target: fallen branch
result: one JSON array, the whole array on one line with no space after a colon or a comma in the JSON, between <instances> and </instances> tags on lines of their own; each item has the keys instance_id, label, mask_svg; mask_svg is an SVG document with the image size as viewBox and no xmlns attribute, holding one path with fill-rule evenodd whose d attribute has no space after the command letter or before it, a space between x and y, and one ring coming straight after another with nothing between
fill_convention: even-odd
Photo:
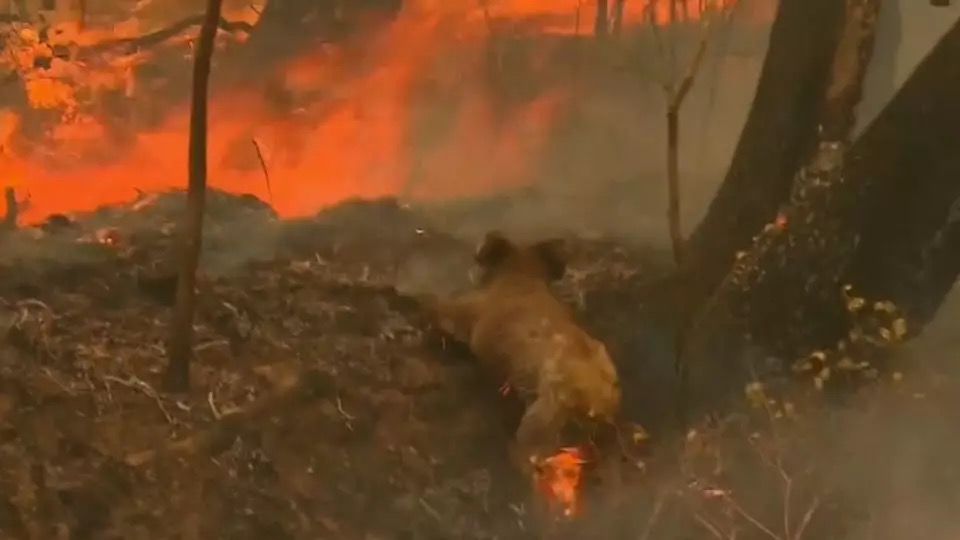
<instances>
[{"instance_id":1,"label":"fallen branch","mask_svg":"<svg viewBox=\"0 0 960 540\"><path fill-rule=\"evenodd\" d=\"M271 205L273 205L273 199L271 183L269 172L259 143L256 138L252 138L252 143L255 149L265 180L267 190Z\"/></svg>"},{"instance_id":2,"label":"fallen branch","mask_svg":"<svg viewBox=\"0 0 960 540\"><path fill-rule=\"evenodd\" d=\"M102 53L117 48L127 47L130 53L139 48L156 46L178 35L192 27L201 25L204 21L205 15L201 14L184 19L172 25L141 36L109 40L98 43L83 50L84 53ZM253 25L242 21L228 21L221 16L217 25L219 29L229 32L241 31L249 33L253 30Z\"/></svg>"},{"instance_id":3,"label":"fallen branch","mask_svg":"<svg viewBox=\"0 0 960 540\"><path fill-rule=\"evenodd\" d=\"M163 403L162 398L151 385L131 374L126 380L110 375L102 377L104 381L110 389L108 383L112 382L139 392L154 400L159 410L164 416L168 423L173 424L177 423L176 419L171 415Z\"/></svg>"}]
</instances>

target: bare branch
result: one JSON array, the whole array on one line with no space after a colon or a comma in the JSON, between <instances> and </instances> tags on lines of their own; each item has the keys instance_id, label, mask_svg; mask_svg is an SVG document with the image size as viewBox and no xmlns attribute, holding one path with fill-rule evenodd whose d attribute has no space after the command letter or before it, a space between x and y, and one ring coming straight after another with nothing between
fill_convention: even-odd
<instances>
[{"instance_id":1,"label":"bare branch","mask_svg":"<svg viewBox=\"0 0 960 540\"><path fill-rule=\"evenodd\" d=\"M273 199L271 183L269 172L259 143L256 138L252 138L252 143L256 151L256 154L264 176L267 190L271 205L273 204Z\"/></svg>"}]
</instances>

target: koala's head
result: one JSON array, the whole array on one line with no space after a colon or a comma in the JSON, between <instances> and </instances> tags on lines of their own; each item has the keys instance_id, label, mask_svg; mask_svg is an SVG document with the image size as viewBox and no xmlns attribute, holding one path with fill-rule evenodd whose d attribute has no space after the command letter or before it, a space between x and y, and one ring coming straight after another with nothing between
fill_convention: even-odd
<instances>
[{"instance_id":1,"label":"koala's head","mask_svg":"<svg viewBox=\"0 0 960 540\"><path fill-rule=\"evenodd\" d=\"M515 275L538 278L551 282L561 279L566 271L568 256L566 242L561 239L550 239L527 245L519 245L515 244L498 231L490 231L485 237L476 250L474 259L482 271L484 281L506 275Z\"/></svg>"}]
</instances>

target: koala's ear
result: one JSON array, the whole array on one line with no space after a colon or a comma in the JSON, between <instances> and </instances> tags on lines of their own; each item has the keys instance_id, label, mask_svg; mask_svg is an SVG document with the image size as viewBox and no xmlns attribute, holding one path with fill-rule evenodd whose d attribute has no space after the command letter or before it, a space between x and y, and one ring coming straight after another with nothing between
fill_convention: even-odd
<instances>
[{"instance_id":1,"label":"koala's ear","mask_svg":"<svg viewBox=\"0 0 960 540\"><path fill-rule=\"evenodd\" d=\"M512 242L505 237L500 231L491 231L486 234L484 239L477 248L474 258L477 264L485 268L489 268L498 264L515 251L515 247Z\"/></svg>"},{"instance_id":2,"label":"koala's ear","mask_svg":"<svg viewBox=\"0 0 960 540\"><path fill-rule=\"evenodd\" d=\"M566 241L562 239L551 239L536 243L530 247L545 266L548 276L551 281L562 279L567 269L567 262L569 257L568 248Z\"/></svg>"}]
</instances>

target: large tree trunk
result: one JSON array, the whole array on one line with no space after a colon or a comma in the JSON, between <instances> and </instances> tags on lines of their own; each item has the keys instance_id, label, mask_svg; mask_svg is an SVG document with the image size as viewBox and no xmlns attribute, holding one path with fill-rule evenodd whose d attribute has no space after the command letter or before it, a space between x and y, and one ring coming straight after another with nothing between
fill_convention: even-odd
<instances>
[{"instance_id":1,"label":"large tree trunk","mask_svg":"<svg viewBox=\"0 0 960 540\"><path fill-rule=\"evenodd\" d=\"M175 308L171 325L171 333L168 345L168 364L164 386L170 391L186 391L189 387L189 371L192 355L196 275L202 243L202 234L206 189L207 163L207 114L209 78L214 42L218 28L223 0L208 0L206 16L202 27L194 65L192 102L190 124L189 159L189 178L186 215L181 228L181 249Z\"/></svg>"},{"instance_id":2,"label":"large tree trunk","mask_svg":"<svg viewBox=\"0 0 960 540\"><path fill-rule=\"evenodd\" d=\"M688 403L696 413L722 404L723 400L736 394L746 382L779 365L763 363L770 356L788 360L812 344L825 344L836 340L844 329L841 279L850 262L857 241L858 205L874 176L857 174L858 154L846 155L855 119L854 111L862 95L862 82L871 56L879 0L847 0L845 23L835 53L828 85L821 88L821 109L814 117L821 131L817 151L794 178L789 201L755 239L753 246L736 259L731 271L695 318L680 361L689 385L687 396L696 400Z\"/></svg>"},{"instance_id":3,"label":"large tree trunk","mask_svg":"<svg viewBox=\"0 0 960 540\"><path fill-rule=\"evenodd\" d=\"M818 114L844 19L844 2L836 0L781 0L772 30L768 50L753 103L727 174L705 217L691 234L684 251L685 257L681 272L686 310L697 306L714 290L730 269L735 253L747 247L753 235L774 218L778 207L788 196L794 174L814 150L817 139Z\"/></svg>"},{"instance_id":4,"label":"large tree trunk","mask_svg":"<svg viewBox=\"0 0 960 540\"><path fill-rule=\"evenodd\" d=\"M862 206L861 240L848 279L868 296L893 300L904 310L913 329L920 328L932 318L960 272L960 139L958 133L960 118L960 28L959 23L949 31L859 140L853 152L850 174L858 178L871 178L871 185Z\"/></svg>"}]
</instances>

